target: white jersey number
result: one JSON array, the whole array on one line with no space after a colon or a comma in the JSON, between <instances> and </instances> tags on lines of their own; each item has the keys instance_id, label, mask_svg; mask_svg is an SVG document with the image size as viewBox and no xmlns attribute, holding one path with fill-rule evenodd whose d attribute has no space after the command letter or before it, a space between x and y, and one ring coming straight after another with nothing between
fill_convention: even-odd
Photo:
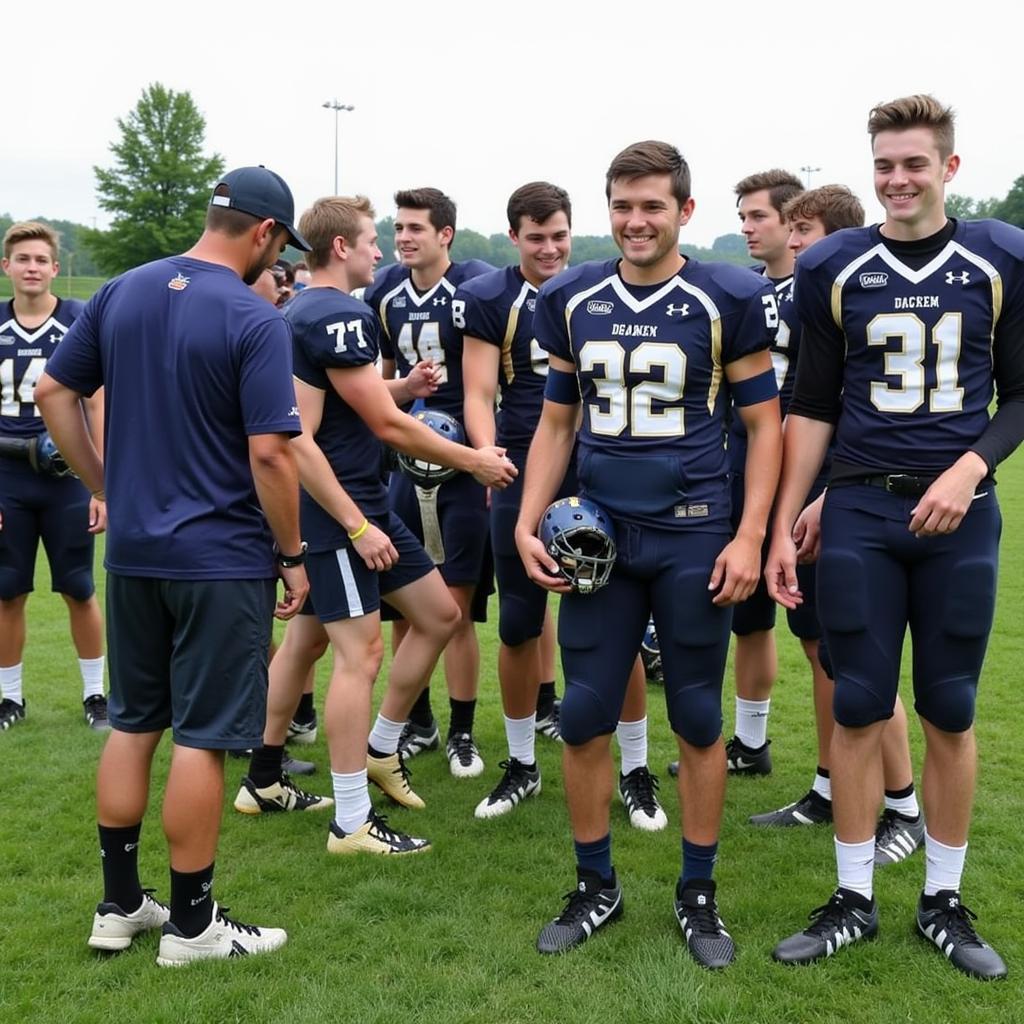
<instances>
[{"instance_id":1,"label":"white jersey number","mask_svg":"<svg viewBox=\"0 0 1024 1024\"><path fill-rule=\"evenodd\" d=\"M441 370L439 383L447 383L448 373L445 363L445 353L441 342L440 323L432 321L420 323L417 336L414 341L414 326L411 322L403 325L397 338L397 347L411 367L416 365L420 360L429 359Z\"/></svg>"},{"instance_id":2,"label":"white jersey number","mask_svg":"<svg viewBox=\"0 0 1024 1024\"><path fill-rule=\"evenodd\" d=\"M0 415L15 417L22 416L22 404L34 405L34 389L46 367L46 358L36 357L30 360L20 381L16 383L14 375L14 358L0 360ZM28 415L36 416L38 412L34 409Z\"/></svg>"},{"instance_id":3,"label":"white jersey number","mask_svg":"<svg viewBox=\"0 0 1024 1024\"><path fill-rule=\"evenodd\" d=\"M629 352L628 363L630 374L646 374L660 369L660 379L645 380L630 388L626 383L627 353L617 341L589 341L582 346L579 358L579 370L591 375L599 401L587 403L590 427L594 434L618 436L629 426L633 437L655 437L678 436L685 433L684 410L680 407L654 409L654 400L664 403L678 402L682 398L686 371L686 356L677 345L654 342L642 342Z\"/></svg>"}]
</instances>

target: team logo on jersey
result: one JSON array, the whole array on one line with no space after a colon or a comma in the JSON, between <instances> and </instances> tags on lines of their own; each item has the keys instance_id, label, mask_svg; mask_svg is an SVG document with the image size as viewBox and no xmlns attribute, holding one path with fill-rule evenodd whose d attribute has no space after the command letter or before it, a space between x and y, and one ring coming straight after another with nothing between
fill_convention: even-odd
<instances>
[{"instance_id":1,"label":"team logo on jersey","mask_svg":"<svg viewBox=\"0 0 1024 1024\"><path fill-rule=\"evenodd\" d=\"M877 288L886 287L888 280L888 274L884 272L869 272L860 274L859 279L861 287L866 288Z\"/></svg>"},{"instance_id":2,"label":"team logo on jersey","mask_svg":"<svg viewBox=\"0 0 1024 1024\"><path fill-rule=\"evenodd\" d=\"M603 300L590 300L587 304L587 313L591 315L609 315L613 312L614 306L612 302Z\"/></svg>"},{"instance_id":3,"label":"team logo on jersey","mask_svg":"<svg viewBox=\"0 0 1024 1024\"><path fill-rule=\"evenodd\" d=\"M62 333L53 332L48 336L48 340L52 346L56 344L62 339L63 335Z\"/></svg>"},{"instance_id":4,"label":"team logo on jersey","mask_svg":"<svg viewBox=\"0 0 1024 1024\"><path fill-rule=\"evenodd\" d=\"M964 285L968 284L970 280L969 272L965 270L958 274L950 271L945 274L945 280L948 286L957 283Z\"/></svg>"},{"instance_id":5,"label":"team logo on jersey","mask_svg":"<svg viewBox=\"0 0 1024 1024\"><path fill-rule=\"evenodd\" d=\"M433 297L432 303L435 307L439 305L444 306L447 304L448 300L446 296Z\"/></svg>"},{"instance_id":6,"label":"team logo on jersey","mask_svg":"<svg viewBox=\"0 0 1024 1024\"><path fill-rule=\"evenodd\" d=\"M16 338L12 335L0 335L0 346L12 346L16 344Z\"/></svg>"},{"instance_id":7,"label":"team logo on jersey","mask_svg":"<svg viewBox=\"0 0 1024 1024\"><path fill-rule=\"evenodd\" d=\"M535 312L536 302L535 298L527 298L526 303L527 309L531 312Z\"/></svg>"},{"instance_id":8,"label":"team logo on jersey","mask_svg":"<svg viewBox=\"0 0 1024 1024\"><path fill-rule=\"evenodd\" d=\"M168 282L168 288L175 291L181 291L185 289L190 282L190 278L186 277L179 271L175 277Z\"/></svg>"},{"instance_id":9,"label":"team logo on jersey","mask_svg":"<svg viewBox=\"0 0 1024 1024\"><path fill-rule=\"evenodd\" d=\"M680 306L676 306L670 303L666 308L666 314L670 317L677 315L684 317L688 315L689 308L689 304L683 304Z\"/></svg>"},{"instance_id":10,"label":"team logo on jersey","mask_svg":"<svg viewBox=\"0 0 1024 1024\"><path fill-rule=\"evenodd\" d=\"M393 308L405 308L407 304L406 298L403 294L395 297L392 303Z\"/></svg>"}]
</instances>

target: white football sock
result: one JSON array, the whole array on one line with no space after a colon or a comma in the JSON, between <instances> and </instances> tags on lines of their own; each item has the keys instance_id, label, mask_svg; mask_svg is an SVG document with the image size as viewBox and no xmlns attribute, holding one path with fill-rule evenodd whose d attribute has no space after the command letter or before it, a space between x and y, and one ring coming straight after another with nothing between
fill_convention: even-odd
<instances>
[{"instance_id":1,"label":"white football sock","mask_svg":"<svg viewBox=\"0 0 1024 1024\"><path fill-rule=\"evenodd\" d=\"M770 700L760 701L750 701L737 697L735 701L735 734L746 747L753 750L763 747L767 740L767 728L770 705Z\"/></svg>"},{"instance_id":2,"label":"white football sock","mask_svg":"<svg viewBox=\"0 0 1024 1024\"><path fill-rule=\"evenodd\" d=\"M367 771L365 769L352 773L331 773L335 804L335 821L344 832L351 833L359 829L364 824L371 809L371 803L368 791Z\"/></svg>"},{"instance_id":3,"label":"white football sock","mask_svg":"<svg viewBox=\"0 0 1024 1024\"><path fill-rule=\"evenodd\" d=\"M394 722L379 714L378 715L368 739L369 746L383 754L388 755L395 753L398 749L399 742L405 722Z\"/></svg>"},{"instance_id":4,"label":"white football sock","mask_svg":"<svg viewBox=\"0 0 1024 1024\"><path fill-rule=\"evenodd\" d=\"M873 876L875 841L872 836L870 839L857 843L844 843L836 839L834 841L839 887L854 891L870 900L873 895Z\"/></svg>"},{"instance_id":5,"label":"white football sock","mask_svg":"<svg viewBox=\"0 0 1024 1024\"><path fill-rule=\"evenodd\" d=\"M13 700L20 704L25 704L22 692L22 684L23 662L9 667L0 667L0 687L3 699Z\"/></svg>"},{"instance_id":6,"label":"white football sock","mask_svg":"<svg viewBox=\"0 0 1024 1024\"><path fill-rule=\"evenodd\" d=\"M967 847L966 843L959 847L951 847L943 844L933 838L926 829L925 838L926 877L924 891L926 895L933 896L941 890L951 890L959 892Z\"/></svg>"},{"instance_id":7,"label":"white football sock","mask_svg":"<svg viewBox=\"0 0 1024 1024\"><path fill-rule=\"evenodd\" d=\"M617 726L616 733L621 755L621 772L623 776L627 775L638 767L646 767L648 762L648 741L647 720L646 716L635 722L619 721Z\"/></svg>"},{"instance_id":8,"label":"white football sock","mask_svg":"<svg viewBox=\"0 0 1024 1024\"><path fill-rule=\"evenodd\" d=\"M103 655L94 659L78 659L83 685L83 701L90 697L103 694L103 682L105 659Z\"/></svg>"},{"instance_id":9,"label":"white football sock","mask_svg":"<svg viewBox=\"0 0 1024 1024\"><path fill-rule=\"evenodd\" d=\"M535 765L535 732L536 713L523 718L515 719L504 716L505 729L510 758L514 759L525 765Z\"/></svg>"}]
</instances>

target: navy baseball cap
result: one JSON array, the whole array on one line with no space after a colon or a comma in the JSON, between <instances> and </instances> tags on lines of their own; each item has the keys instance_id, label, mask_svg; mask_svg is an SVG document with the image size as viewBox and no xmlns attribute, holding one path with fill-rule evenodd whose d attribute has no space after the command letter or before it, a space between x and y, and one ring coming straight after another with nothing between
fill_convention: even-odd
<instances>
[{"instance_id":1,"label":"navy baseball cap","mask_svg":"<svg viewBox=\"0 0 1024 1024\"><path fill-rule=\"evenodd\" d=\"M287 230L293 245L304 251L310 251L311 247L294 226L294 202L292 194L284 179L264 165L238 168L229 172L217 183L209 205L236 209L262 219L271 218Z\"/></svg>"}]
</instances>

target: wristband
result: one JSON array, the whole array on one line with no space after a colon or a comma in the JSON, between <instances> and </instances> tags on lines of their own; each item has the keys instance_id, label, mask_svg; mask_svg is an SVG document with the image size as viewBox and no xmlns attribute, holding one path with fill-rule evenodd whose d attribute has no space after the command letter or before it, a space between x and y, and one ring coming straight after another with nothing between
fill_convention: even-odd
<instances>
[{"instance_id":1,"label":"wristband","mask_svg":"<svg viewBox=\"0 0 1024 1024\"><path fill-rule=\"evenodd\" d=\"M356 541L364 535L368 529L369 525L368 519L364 517L362 524L357 529L357 530L347 535L350 541Z\"/></svg>"},{"instance_id":2,"label":"wristband","mask_svg":"<svg viewBox=\"0 0 1024 1024\"><path fill-rule=\"evenodd\" d=\"M106 500L105 493L104 489L100 489L91 492L91 496L95 499L105 502Z\"/></svg>"},{"instance_id":3,"label":"wristband","mask_svg":"<svg viewBox=\"0 0 1024 1024\"><path fill-rule=\"evenodd\" d=\"M295 555L285 555L279 551L277 554L277 563L283 568L291 568L303 565L306 559L307 544L304 540L301 544L299 553Z\"/></svg>"}]
</instances>

